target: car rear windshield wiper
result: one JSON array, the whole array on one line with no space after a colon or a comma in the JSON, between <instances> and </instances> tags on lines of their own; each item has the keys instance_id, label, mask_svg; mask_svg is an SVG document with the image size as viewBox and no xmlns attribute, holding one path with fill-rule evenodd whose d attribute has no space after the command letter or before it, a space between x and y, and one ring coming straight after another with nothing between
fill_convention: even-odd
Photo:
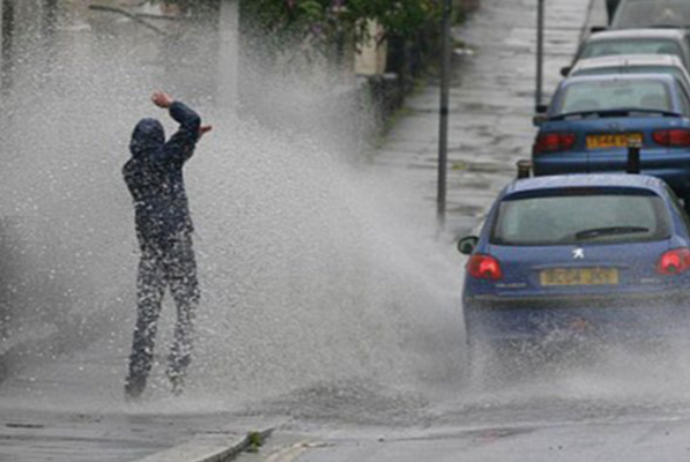
<instances>
[{"instance_id":1,"label":"car rear windshield wiper","mask_svg":"<svg viewBox=\"0 0 690 462\"><path fill-rule=\"evenodd\" d=\"M619 226L615 227L607 227L587 229L575 233L575 238L579 240L590 239L602 236L606 236L624 234L644 233L650 231L649 228L632 226Z\"/></svg>"},{"instance_id":2,"label":"car rear windshield wiper","mask_svg":"<svg viewBox=\"0 0 690 462\"><path fill-rule=\"evenodd\" d=\"M605 109L582 111L572 112L559 114L549 117L549 120L563 120L572 117L581 117L583 118L589 116L609 117L613 116L622 115L626 116L632 113L642 113L657 114L670 117L681 117L681 114L665 110L646 108L617 108L613 109Z\"/></svg>"}]
</instances>

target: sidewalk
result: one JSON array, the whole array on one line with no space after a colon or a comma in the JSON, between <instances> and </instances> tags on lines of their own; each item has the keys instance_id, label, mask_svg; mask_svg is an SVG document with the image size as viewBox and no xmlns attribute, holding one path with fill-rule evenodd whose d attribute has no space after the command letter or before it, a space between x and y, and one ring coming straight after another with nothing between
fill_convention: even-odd
<instances>
[{"instance_id":1,"label":"sidewalk","mask_svg":"<svg viewBox=\"0 0 690 462\"><path fill-rule=\"evenodd\" d=\"M124 403L122 391L122 365L126 358L100 344L89 350L63 357L13 375L0 386L0 462L43 462L47 461L70 462L205 462L225 460L214 457L245 446L248 432L262 432L277 426L280 422L232 415L220 404L171 396L167 387L152 380L152 398L141 403L129 404Z\"/></svg>"},{"instance_id":2,"label":"sidewalk","mask_svg":"<svg viewBox=\"0 0 690 462\"><path fill-rule=\"evenodd\" d=\"M471 52L461 56L456 53L451 93L449 136L449 162L446 235L451 239L462 236L476 226L499 191L516 176L515 163L520 159L529 159L535 130L532 126L536 72L536 18L537 0L482 0L481 7L468 24L455 31L455 38L465 44ZM418 197L424 198L423 212L430 223L435 223L438 153L439 108L440 94L439 81L434 81L406 101L405 114L390 132L386 144L374 158L375 165L416 191ZM604 20L604 0L551 0L546 2L545 61L545 102L560 80L560 68L570 63L582 33L591 24L601 24Z\"/></svg>"}]
</instances>

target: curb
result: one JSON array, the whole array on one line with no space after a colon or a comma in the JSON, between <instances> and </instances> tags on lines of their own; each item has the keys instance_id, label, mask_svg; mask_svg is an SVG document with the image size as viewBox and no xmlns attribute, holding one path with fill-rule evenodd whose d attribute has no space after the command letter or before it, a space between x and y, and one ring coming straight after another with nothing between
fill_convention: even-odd
<instances>
[{"instance_id":1,"label":"curb","mask_svg":"<svg viewBox=\"0 0 690 462\"><path fill-rule=\"evenodd\" d=\"M271 428L266 430L257 432L250 432L242 437L231 434L205 434L195 436L192 440L165 451L154 454L135 462L226 462L235 458L243 452L256 446L257 441L264 441L271 436L275 429Z\"/></svg>"}]
</instances>

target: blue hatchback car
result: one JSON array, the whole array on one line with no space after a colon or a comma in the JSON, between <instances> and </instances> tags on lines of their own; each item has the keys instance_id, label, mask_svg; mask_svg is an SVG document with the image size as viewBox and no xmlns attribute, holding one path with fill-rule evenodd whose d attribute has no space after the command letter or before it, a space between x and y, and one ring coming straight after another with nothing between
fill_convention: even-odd
<instances>
[{"instance_id":1,"label":"blue hatchback car","mask_svg":"<svg viewBox=\"0 0 690 462\"><path fill-rule=\"evenodd\" d=\"M628 154L628 145L631 140L641 143L641 173L663 178L682 199L690 199L690 97L683 86L672 76L656 74L620 75L569 77L560 84L544 117L534 119L539 128L533 148L532 158L535 176L575 173L612 172L625 172Z\"/></svg>"},{"instance_id":2,"label":"blue hatchback car","mask_svg":"<svg viewBox=\"0 0 690 462\"><path fill-rule=\"evenodd\" d=\"M690 230L687 216L672 190L658 178L642 175L605 174L576 174L516 180L505 188L492 206L479 236L466 237L459 242L460 251L468 255L463 293L463 307L470 355L475 356L488 349L538 343L556 338L599 338L605 341L628 338L652 340L690 334Z\"/></svg>"}]
</instances>

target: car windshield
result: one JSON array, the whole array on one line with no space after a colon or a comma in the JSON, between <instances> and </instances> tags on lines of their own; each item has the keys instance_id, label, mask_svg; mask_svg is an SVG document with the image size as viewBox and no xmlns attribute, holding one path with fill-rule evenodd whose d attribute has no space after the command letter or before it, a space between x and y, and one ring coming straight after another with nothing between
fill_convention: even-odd
<instances>
[{"instance_id":1,"label":"car windshield","mask_svg":"<svg viewBox=\"0 0 690 462\"><path fill-rule=\"evenodd\" d=\"M613 244L664 240L670 236L669 216L663 201L660 197L646 191L618 193L602 191L587 191L567 190L565 194L561 191L548 196L507 198L501 202L489 242L496 245L538 246L559 245L604 244Z\"/></svg>"},{"instance_id":2,"label":"car windshield","mask_svg":"<svg viewBox=\"0 0 690 462\"><path fill-rule=\"evenodd\" d=\"M630 28L661 27L684 27L690 25L690 3L686 0L666 0L660 1L638 0L631 0L620 6L612 25L615 29Z\"/></svg>"},{"instance_id":3,"label":"car windshield","mask_svg":"<svg viewBox=\"0 0 690 462\"><path fill-rule=\"evenodd\" d=\"M630 109L640 109L666 111L672 111L671 99L667 87L662 82L651 80L606 80L604 81L590 81L573 83L565 87L557 114L565 114L592 111L603 111L623 108Z\"/></svg>"},{"instance_id":4,"label":"car windshield","mask_svg":"<svg viewBox=\"0 0 690 462\"><path fill-rule=\"evenodd\" d=\"M676 42L666 39L649 38L641 39L630 38L630 39L593 40L586 44L580 56L581 59L606 56L627 55L651 54L670 55L677 56L682 59L682 49Z\"/></svg>"},{"instance_id":5,"label":"car windshield","mask_svg":"<svg viewBox=\"0 0 690 462\"><path fill-rule=\"evenodd\" d=\"M671 75L678 78L680 81L686 80L685 74L678 68L674 66L660 65L628 65L626 66L615 66L595 67L577 70L570 75L575 76L598 75L629 74L664 74Z\"/></svg>"}]
</instances>

